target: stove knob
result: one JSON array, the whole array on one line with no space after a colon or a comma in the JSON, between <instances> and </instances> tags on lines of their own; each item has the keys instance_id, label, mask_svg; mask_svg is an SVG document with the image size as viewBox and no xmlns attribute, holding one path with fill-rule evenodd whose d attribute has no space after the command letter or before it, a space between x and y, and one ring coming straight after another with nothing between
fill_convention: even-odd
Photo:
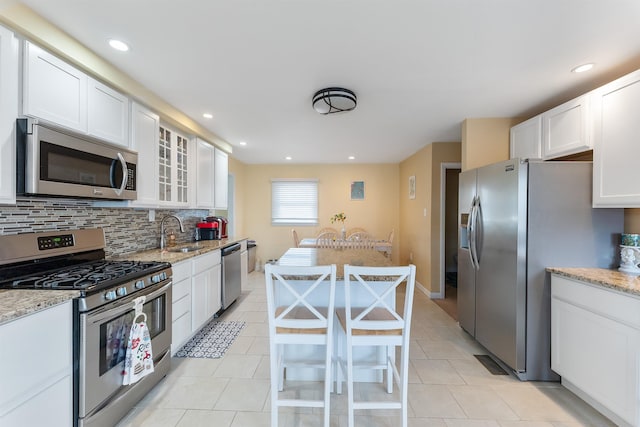
<instances>
[{"instance_id":1,"label":"stove knob","mask_svg":"<svg viewBox=\"0 0 640 427\"><path fill-rule=\"evenodd\" d=\"M160 275L161 280L166 280L167 278L166 272L161 272Z\"/></svg>"},{"instance_id":2,"label":"stove knob","mask_svg":"<svg viewBox=\"0 0 640 427\"><path fill-rule=\"evenodd\" d=\"M117 295L121 297L127 295L127 291L126 287L121 287L117 289Z\"/></svg>"},{"instance_id":3,"label":"stove knob","mask_svg":"<svg viewBox=\"0 0 640 427\"><path fill-rule=\"evenodd\" d=\"M117 298L116 292L113 290L109 290L111 291L106 292L104 296L106 300L113 300Z\"/></svg>"},{"instance_id":4,"label":"stove knob","mask_svg":"<svg viewBox=\"0 0 640 427\"><path fill-rule=\"evenodd\" d=\"M138 280L135 284L135 288L138 289L143 289L145 286L144 280Z\"/></svg>"}]
</instances>

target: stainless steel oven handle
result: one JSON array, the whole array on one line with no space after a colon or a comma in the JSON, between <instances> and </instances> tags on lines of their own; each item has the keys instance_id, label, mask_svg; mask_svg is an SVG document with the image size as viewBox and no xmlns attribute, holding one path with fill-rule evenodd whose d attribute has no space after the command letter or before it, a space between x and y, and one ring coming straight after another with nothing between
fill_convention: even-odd
<instances>
[{"instance_id":1,"label":"stainless steel oven handle","mask_svg":"<svg viewBox=\"0 0 640 427\"><path fill-rule=\"evenodd\" d=\"M124 190L126 186L126 184L128 180L128 171L126 162L124 158L120 152L118 152L117 155L119 162L120 162L123 174L122 182L119 188L115 190L116 195L120 196Z\"/></svg>"},{"instance_id":2,"label":"stainless steel oven handle","mask_svg":"<svg viewBox=\"0 0 640 427\"><path fill-rule=\"evenodd\" d=\"M102 321L125 313L133 309L133 300L143 295L147 297L147 302L166 292L172 286L172 281L170 280L166 284L148 294L144 294L144 292L138 292L123 300L115 301L118 304L114 307L107 307L101 308L87 314L87 319L94 323L98 323ZM171 300L166 303L171 305Z\"/></svg>"}]
</instances>

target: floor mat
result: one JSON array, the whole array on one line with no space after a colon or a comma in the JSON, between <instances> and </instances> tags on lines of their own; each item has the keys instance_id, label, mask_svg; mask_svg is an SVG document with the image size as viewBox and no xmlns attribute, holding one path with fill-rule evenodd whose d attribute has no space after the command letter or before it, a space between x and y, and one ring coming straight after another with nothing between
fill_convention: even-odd
<instances>
[{"instance_id":1,"label":"floor mat","mask_svg":"<svg viewBox=\"0 0 640 427\"><path fill-rule=\"evenodd\" d=\"M175 357L208 358L219 358L223 356L245 325L245 321L222 321L212 320L206 325L189 341L175 354Z\"/></svg>"},{"instance_id":2,"label":"floor mat","mask_svg":"<svg viewBox=\"0 0 640 427\"><path fill-rule=\"evenodd\" d=\"M508 373L496 362L488 355L474 355L483 366L493 375L508 375Z\"/></svg>"}]
</instances>

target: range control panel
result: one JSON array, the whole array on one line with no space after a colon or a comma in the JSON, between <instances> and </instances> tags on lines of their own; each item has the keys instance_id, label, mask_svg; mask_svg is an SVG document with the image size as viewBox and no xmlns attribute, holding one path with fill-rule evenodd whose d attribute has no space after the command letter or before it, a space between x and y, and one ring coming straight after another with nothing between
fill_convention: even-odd
<instances>
[{"instance_id":1,"label":"range control panel","mask_svg":"<svg viewBox=\"0 0 640 427\"><path fill-rule=\"evenodd\" d=\"M72 234L66 234L64 235L49 236L43 237L38 237L38 246L39 250L45 250L61 248L74 246L74 240Z\"/></svg>"}]
</instances>

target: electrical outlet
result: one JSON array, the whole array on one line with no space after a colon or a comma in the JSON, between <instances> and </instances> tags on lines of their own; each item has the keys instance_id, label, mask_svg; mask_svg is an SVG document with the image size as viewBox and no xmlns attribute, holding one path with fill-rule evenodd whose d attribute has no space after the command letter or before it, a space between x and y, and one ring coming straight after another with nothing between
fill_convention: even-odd
<instances>
[{"instance_id":1,"label":"electrical outlet","mask_svg":"<svg viewBox=\"0 0 640 427\"><path fill-rule=\"evenodd\" d=\"M154 222L155 220L155 209L149 209L149 222Z\"/></svg>"}]
</instances>

